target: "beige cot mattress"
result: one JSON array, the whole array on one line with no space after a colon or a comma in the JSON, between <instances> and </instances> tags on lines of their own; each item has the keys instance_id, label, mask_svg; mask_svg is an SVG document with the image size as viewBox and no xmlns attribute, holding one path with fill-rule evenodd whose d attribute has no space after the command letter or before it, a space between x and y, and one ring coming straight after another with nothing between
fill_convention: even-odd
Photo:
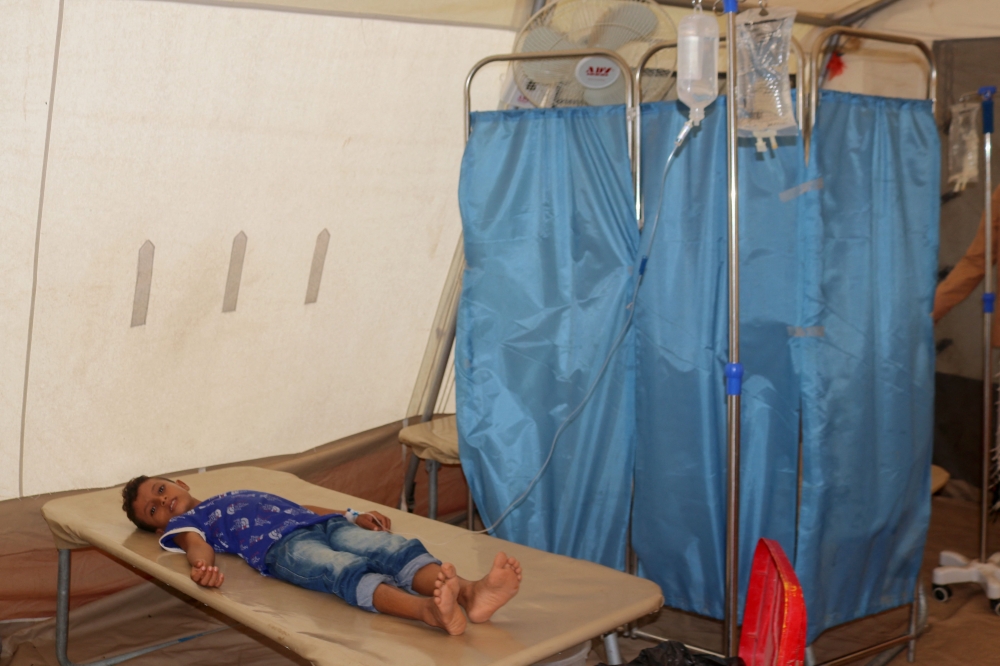
<instances>
[{"instance_id":1,"label":"beige cot mattress","mask_svg":"<svg viewBox=\"0 0 1000 666\"><path fill-rule=\"evenodd\" d=\"M290 474L251 467L235 467L182 477L190 485L193 496L203 499L228 490L249 489L273 493L297 502L336 509L379 510L391 518L394 531L419 537L434 556L455 564L461 576L476 580L488 571L496 553L501 550L521 560L523 571L522 591L488 623L469 626L464 636L453 637L417 622L370 613L351 607L333 596L306 590L259 574L236 556L220 555L216 562L226 575L223 587L215 589L202 588L190 580L185 555L162 551L155 536L135 529L122 512L120 487L51 500L42 510L60 548L95 546L272 639L318 665L381 664L413 665L452 664L465 666L529 664L657 610L662 604L661 592L654 583L594 564L536 550L372 503L308 483Z\"/></svg>"}]
</instances>

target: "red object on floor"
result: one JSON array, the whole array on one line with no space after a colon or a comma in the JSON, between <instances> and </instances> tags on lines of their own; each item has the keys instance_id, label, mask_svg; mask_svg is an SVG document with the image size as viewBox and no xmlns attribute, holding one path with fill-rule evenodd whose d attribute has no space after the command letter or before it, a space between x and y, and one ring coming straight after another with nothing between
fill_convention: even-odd
<instances>
[{"instance_id":1,"label":"red object on floor","mask_svg":"<svg viewBox=\"0 0 1000 666\"><path fill-rule=\"evenodd\" d=\"M781 547L776 541L760 538L755 553L752 566L739 648L739 655L748 666L802 666L805 657L807 620L805 603L799 582L793 568Z\"/></svg>"}]
</instances>

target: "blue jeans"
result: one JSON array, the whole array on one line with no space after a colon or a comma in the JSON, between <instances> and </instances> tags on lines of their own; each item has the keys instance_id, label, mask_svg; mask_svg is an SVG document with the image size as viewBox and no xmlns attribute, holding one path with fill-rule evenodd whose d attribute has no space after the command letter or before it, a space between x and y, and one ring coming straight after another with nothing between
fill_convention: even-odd
<instances>
[{"instance_id":1,"label":"blue jeans","mask_svg":"<svg viewBox=\"0 0 1000 666\"><path fill-rule=\"evenodd\" d=\"M373 605L373 595L376 588L382 583L391 584L411 592L413 577L425 565L441 562L430 555L419 541L383 532L368 531L354 525L338 514L324 522L293 530L270 547L265 557L268 573L277 578L308 589L334 594L350 604L372 612L377 612Z\"/></svg>"}]
</instances>

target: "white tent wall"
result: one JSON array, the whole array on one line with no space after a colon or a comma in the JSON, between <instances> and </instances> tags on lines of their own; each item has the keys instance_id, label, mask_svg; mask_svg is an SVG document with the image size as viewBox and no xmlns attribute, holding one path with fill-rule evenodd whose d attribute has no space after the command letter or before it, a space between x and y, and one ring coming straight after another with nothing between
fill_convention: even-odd
<instances>
[{"instance_id":1,"label":"white tent wall","mask_svg":"<svg viewBox=\"0 0 1000 666\"><path fill-rule=\"evenodd\" d=\"M32 268L40 186L58 9L58 3L12 0L3 4L4 19L0 24L0 129L2 133L0 156L0 265L0 423L0 499L17 495L20 442L20 423L32 282Z\"/></svg>"},{"instance_id":2,"label":"white tent wall","mask_svg":"<svg viewBox=\"0 0 1000 666\"><path fill-rule=\"evenodd\" d=\"M509 50L514 34L509 30L142 0L66 0L57 32L58 2L4 2L0 117L5 142L0 177L3 198L0 371L0 499L118 483L137 473L155 473L301 451L403 417L460 228L456 190L463 143L462 82L472 64L485 55ZM139 248L148 240L155 248L146 325L131 326ZM221 312L233 241L242 231L247 240L236 311ZM331 234L318 301L304 304L317 236L325 229ZM478 80L476 105L495 108L500 77ZM43 186L41 190L50 91L58 32L58 59ZM37 280L33 279L36 226L38 235Z\"/></svg>"},{"instance_id":3,"label":"white tent wall","mask_svg":"<svg viewBox=\"0 0 1000 666\"><path fill-rule=\"evenodd\" d=\"M930 45L934 40L963 38L990 37L1000 35L1000 4L995 0L899 0L869 17L857 26L863 29L901 34L921 39ZM922 98L926 96L927 65L922 55L912 47L884 43L862 42L859 50L843 55L846 68L843 74L829 81L825 88L892 97ZM822 29L815 29L813 34L818 34Z\"/></svg>"}]
</instances>

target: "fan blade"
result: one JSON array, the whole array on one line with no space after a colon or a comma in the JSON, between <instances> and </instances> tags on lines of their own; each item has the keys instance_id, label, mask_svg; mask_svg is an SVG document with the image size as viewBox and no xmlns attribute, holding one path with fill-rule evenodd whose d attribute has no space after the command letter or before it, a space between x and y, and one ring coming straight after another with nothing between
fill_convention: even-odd
<instances>
[{"instance_id":1,"label":"fan blade","mask_svg":"<svg viewBox=\"0 0 1000 666\"><path fill-rule=\"evenodd\" d=\"M588 42L592 47L615 50L628 42L641 39L652 33L657 29L658 23L657 17L651 9L643 4L635 2L629 2L611 8L605 12L595 25Z\"/></svg>"},{"instance_id":2,"label":"fan blade","mask_svg":"<svg viewBox=\"0 0 1000 666\"><path fill-rule=\"evenodd\" d=\"M523 40L521 50L524 52L538 52L558 50L567 50L575 47L569 41L564 34L546 26L538 26L526 33Z\"/></svg>"},{"instance_id":3,"label":"fan blade","mask_svg":"<svg viewBox=\"0 0 1000 666\"><path fill-rule=\"evenodd\" d=\"M568 59L563 59L528 61L519 62L519 66L526 77L539 84L546 85L554 85L572 76L575 61ZM565 34L545 26L539 26L526 33L521 44L521 51L527 53L572 50L580 47L567 38Z\"/></svg>"}]
</instances>

